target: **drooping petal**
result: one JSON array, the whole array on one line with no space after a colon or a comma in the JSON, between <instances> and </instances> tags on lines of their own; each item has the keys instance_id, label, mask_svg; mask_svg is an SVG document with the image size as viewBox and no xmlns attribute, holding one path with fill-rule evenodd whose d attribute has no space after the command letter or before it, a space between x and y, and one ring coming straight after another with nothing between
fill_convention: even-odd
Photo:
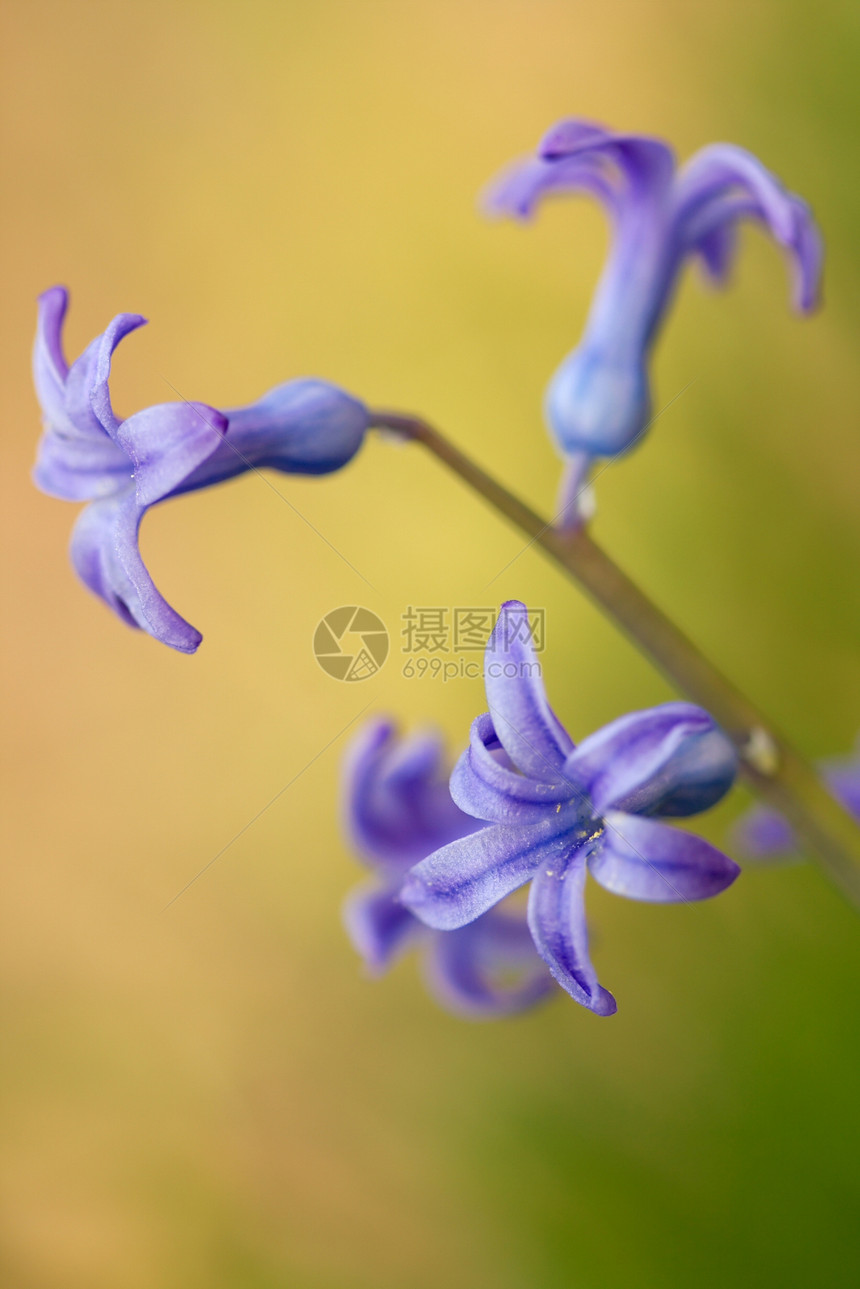
<instances>
[{"instance_id":1,"label":"drooping petal","mask_svg":"<svg viewBox=\"0 0 860 1289\"><path fill-rule=\"evenodd\" d=\"M353 945L371 969L377 972L385 971L398 955L422 938L426 938L430 933L396 898L396 889L373 885L358 888L349 894L344 904L343 913L344 924Z\"/></svg>"},{"instance_id":2,"label":"drooping petal","mask_svg":"<svg viewBox=\"0 0 860 1289\"><path fill-rule=\"evenodd\" d=\"M585 851L581 850L557 862L542 863L535 873L529 894L528 921L535 946L556 980L578 1003L601 1016L613 1015L617 1008L614 997L599 984L588 951L588 938L584 900L586 869Z\"/></svg>"},{"instance_id":3,"label":"drooping petal","mask_svg":"<svg viewBox=\"0 0 860 1289\"><path fill-rule=\"evenodd\" d=\"M450 782L451 795L456 804L469 815L488 822L513 823L535 822L544 817L549 806L568 801L576 794L576 785L565 779L553 784L539 781L520 774L513 768L496 735L492 719L487 713L473 721L470 734L470 746L455 765Z\"/></svg>"},{"instance_id":4,"label":"drooping petal","mask_svg":"<svg viewBox=\"0 0 860 1289\"><path fill-rule=\"evenodd\" d=\"M146 508L137 504L133 491L130 487L126 493L105 500L92 502L80 515L72 534L71 555L73 566L84 584L104 601L127 624L143 630L158 640L182 652L194 653L202 638L201 634L171 608L158 591L142 560L138 545L138 530Z\"/></svg>"},{"instance_id":5,"label":"drooping petal","mask_svg":"<svg viewBox=\"0 0 860 1289\"><path fill-rule=\"evenodd\" d=\"M724 195L715 197L691 214L684 227L684 242L679 241L679 251L699 256L711 280L718 285L724 285L731 271L737 247L737 229L742 220L747 219L768 226L760 205L753 199ZM824 254L823 241L809 209L800 198L795 198L795 227L786 246L792 274L792 303L797 312L811 312L820 302L820 288Z\"/></svg>"},{"instance_id":6,"label":"drooping petal","mask_svg":"<svg viewBox=\"0 0 860 1289\"><path fill-rule=\"evenodd\" d=\"M567 760L564 774L587 791L598 815L611 808L639 814L690 815L706 809L720 799L732 784L739 760L730 742L703 708L684 702L671 702L619 718L583 741Z\"/></svg>"},{"instance_id":7,"label":"drooping petal","mask_svg":"<svg viewBox=\"0 0 860 1289\"><path fill-rule=\"evenodd\" d=\"M612 811L605 816L606 830L588 862L592 875L606 889L631 899L652 902L682 902L702 900L717 895L731 885L740 873L739 866L705 840L667 825L652 820Z\"/></svg>"},{"instance_id":8,"label":"drooping petal","mask_svg":"<svg viewBox=\"0 0 860 1289\"><path fill-rule=\"evenodd\" d=\"M227 428L228 420L224 414L204 404L185 402L151 406L133 415L116 427L115 436L133 465L137 504L145 507L165 497L181 486L194 471L216 451Z\"/></svg>"},{"instance_id":9,"label":"drooping petal","mask_svg":"<svg viewBox=\"0 0 860 1289\"><path fill-rule=\"evenodd\" d=\"M446 843L476 830L481 825L458 809L451 798L446 782L444 750L441 738L433 732L418 733L400 739L392 722L379 719L368 722L350 744L344 764L342 797L345 832L366 862L396 872L404 871Z\"/></svg>"},{"instance_id":10,"label":"drooping petal","mask_svg":"<svg viewBox=\"0 0 860 1289\"><path fill-rule=\"evenodd\" d=\"M588 193L596 198L611 212L615 211L618 194L602 160L597 154L585 153L560 162L529 157L510 166L491 184L484 196L483 205L487 213L493 216L506 216L524 221L532 219L542 198L553 194Z\"/></svg>"},{"instance_id":11,"label":"drooping petal","mask_svg":"<svg viewBox=\"0 0 860 1289\"><path fill-rule=\"evenodd\" d=\"M674 226L676 239L690 250L700 250L708 240L712 242L720 227L733 225L741 218L750 217L762 222L788 255L794 278L793 300L796 308L806 313L817 304L823 254L821 238L811 210L802 199L785 189L781 183L754 155L735 145L717 144L702 149L689 160L679 173L674 194ZM720 272L727 271L730 254L724 254Z\"/></svg>"},{"instance_id":12,"label":"drooping petal","mask_svg":"<svg viewBox=\"0 0 860 1289\"><path fill-rule=\"evenodd\" d=\"M574 831L578 817L568 808L562 807L557 814L552 808L546 818L533 825L496 825L481 830L441 848L409 871L400 892L400 899L426 924L440 930L451 930L471 922L526 882L539 864L558 864L579 843L580 835Z\"/></svg>"},{"instance_id":13,"label":"drooping petal","mask_svg":"<svg viewBox=\"0 0 860 1289\"><path fill-rule=\"evenodd\" d=\"M572 741L549 706L541 677L540 665L533 648L527 610L523 603L513 600L503 604L485 652L485 687L490 713L497 736L514 765L524 774L545 783L557 782L566 758L573 749Z\"/></svg>"},{"instance_id":14,"label":"drooping petal","mask_svg":"<svg viewBox=\"0 0 860 1289\"><path fill-rule=\"evenodd\" d=\"M640 199L647 191L659 199L667 191L674 165L673 152L661 141L650 137L616 133L594 123L577 118L563 121L551 128L539 145L538 155L515 163L498 178L488 191L485 202L488 213L530 219L542 197L561 192L586 192L596 197L615 217L623 217L631 198Z\"/></svg>"},{"instance_id":15,"label":"drooping petal","mask_svg":"<svg viewBox=\"0 0 860 1289\"><path fill-rule=\"evenodd\" d=\"M554 990L552 979L536 952L525 919L493 910L469 925L453 931L437 933L430 942L426 958L426 975L430 989L446 1009L472 1018L490 1018L515 1014L534 1005Z\"/></svg>"}]
</instances>

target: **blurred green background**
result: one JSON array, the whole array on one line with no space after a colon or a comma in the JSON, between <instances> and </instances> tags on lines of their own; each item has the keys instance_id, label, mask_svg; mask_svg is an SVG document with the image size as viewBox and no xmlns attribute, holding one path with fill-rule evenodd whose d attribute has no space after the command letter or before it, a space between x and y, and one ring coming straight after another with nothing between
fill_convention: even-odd
<instances>
[{"instance_id":1,"label":"blurred green background","mask_svg":"<svg viewBox=\"0 0 860 1289\"><path fill-rule=\"evenodd\" d=\"M860 921L811 866L749 870L726 896L700 907L655 908L590 892L597 965L621 1010L602 1022L562 998L507 1024L466 1024L436 1009L410 960L381 982L367 981L339 926L339 903L359 873L340 836L335 805L341 740L322 754L165 913L161 910L367 704L411 722L441 721L455 750L483 703L480 682L403 679L399 654L364 685L338 685L316 666L309 644L317 620L337 604L364 602L397 630L406 604L481 604L515 595L547 610L546 678L556 707L576 738L623 711L672 696L664 682L533 549L485 588L523 543L421 452L372 441L349 470L325 482L280 478L277 487L374 585L370 590L262 481L251 476L152 513L142 539L157 585L206 638L191 660L126 629L76 583L65 554L75 508L37 494L27 479L40 424L28 377L36 293L59 280L73 289L67 348L75 356L118 310L143 311L153 322L124 344L115 366L115 404L126 412L175 395L233 406L298 373L328 376L372 402L422 411L542 510L550 508L558 469L539 416L544 383L578 335L607 243L603 218L588 202L555 202L531 230L484 223L475 204L483 184L563 114L667 136L683 157L713 139L745 144L815 206L829 243L826 309L809 322L790 315L784 264L759 231L746 230L735 285L723 296L686 279L656 358L658 407L686 388L639 451L600 479L597 536L813 758L848 749L860 720L857 646L860 449L858 434L860 11L853 3L514 0L299 0L194 3L7 0L3 7L3 543L7 710L2 937L3 1283L18 1289L593 1289L853 1285L858 1274ZM705 823L717 841L746 802L739 792Z\"/></svg>"}]
</instances>

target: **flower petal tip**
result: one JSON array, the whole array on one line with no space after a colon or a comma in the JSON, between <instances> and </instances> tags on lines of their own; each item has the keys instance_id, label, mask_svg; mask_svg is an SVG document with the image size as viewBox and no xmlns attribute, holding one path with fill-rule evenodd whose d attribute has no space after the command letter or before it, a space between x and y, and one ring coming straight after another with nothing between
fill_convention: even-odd
<instances>
[{"instance_id":1,"label":"flower petal tip","mask_svg":"<svg viewBox=\"0 0 860 1289\"><path fill-rule=\"evenodd\" d=\"M594 1014L602 1018L606 1018L617 1014L618 1006L615 997L601 985L592 1005L587 1008Z\"/></svg>"},{"instance_id":2,"label":"flower petal tip","mask_svg":"<svg viewBox=\"0 0 860 1289\"><path fill-rule=\"evenodd\" d=\"M69 292L68 288L60 284L58 284L46 289L37 296L37 303L41 305L51 305L62 308L64 312L67 309L69 300Z\"/></svg>"}]
</instances>

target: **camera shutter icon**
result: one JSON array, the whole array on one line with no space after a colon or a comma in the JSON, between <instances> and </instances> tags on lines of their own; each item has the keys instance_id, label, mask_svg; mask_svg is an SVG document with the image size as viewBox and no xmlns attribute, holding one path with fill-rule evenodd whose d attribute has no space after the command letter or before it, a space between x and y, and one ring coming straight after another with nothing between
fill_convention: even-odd
<instances>
[{"instance_id":1,"label":"camera shutter icon","mask_svg":"<svg viewBox=\"0 0 860 1289\"><path fill-rule=\"evenodd\" d=\"M353 683L369 678L378 672L386 660L389 650L389 637L385 625L375 613L362 606L341 606L331 611L317 624L313 640L313 652L319 664L325 672L337 680Z\"/></svg>"}]
</instances>

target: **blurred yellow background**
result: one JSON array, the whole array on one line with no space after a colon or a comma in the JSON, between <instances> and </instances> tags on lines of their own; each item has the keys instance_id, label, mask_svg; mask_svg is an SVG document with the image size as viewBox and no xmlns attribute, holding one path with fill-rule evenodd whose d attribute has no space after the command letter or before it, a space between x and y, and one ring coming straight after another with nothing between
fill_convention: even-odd
<instances>
[{"instance_id":1,"label":"blurred yellow background","mask_svg":"<svg viewBox=\"0 0 860 1289\"><path fill-rule=\"evenodd\" d=\"M65 552L76 508L36 493L28 477L40 424L28 372L37 292L59 281L73 290L66 345L74 357L117 311L142 311L152 324L123 344L115 364L115 405L126 412L175 396L234 406L295 375L324 375L373 403L423 412L541 510L550 509L558 468L539 415L545 381L578 336L607 243L603 218L587 201L553 203L530 230L485 223L475 203L483 184L562 115L579 114L670 139L682 157L714 139L747 145L816 208L828 242L826 309L810 322L790 315L785 267L761 233L746 230L734 287L720 296L687 279L656 355L658 407L689 385L637 453L600 478L597 536L812 757L846 750L860 721L857 645L860 448L857 437L859 9L846 3L523 0L6 1L3 7L3 550L7 705L3 821L3 1284L18 1289L636 1289L854 1284L858 1259L858 918L809 866L749 871L725 897L701 907L655 908L590 892L599 972L621 1002L617 1018L601 1022L561 996L529 1017L483 1026L448 1018L424 993L414 961L368 982L339 925L339 902L360 873L340 836L335 801L342 739L304 769L366 704L412 723L440 721L456 749L483 703L479 681L405 680L396 649L380 675L358 686L338 684L319 670L309 646L316 621L338 604L366 603L397 632L404 607L521 598L547 609L546 683L575 738L622 712L672 696L656 673L532 549L485 589L523 542L422 452L372 440L349 470L321 482L278 477L286 504L254 476L158 509L146 521L142 545L159 588L206 637L190 659L125 628L76 583ZM745 801L740 792L704 823L717 841ZM363 583L291 509L295 506L373 585ZM164 913L163 907L225 846L230 848Z\"/></svg>"}]
</instances>

